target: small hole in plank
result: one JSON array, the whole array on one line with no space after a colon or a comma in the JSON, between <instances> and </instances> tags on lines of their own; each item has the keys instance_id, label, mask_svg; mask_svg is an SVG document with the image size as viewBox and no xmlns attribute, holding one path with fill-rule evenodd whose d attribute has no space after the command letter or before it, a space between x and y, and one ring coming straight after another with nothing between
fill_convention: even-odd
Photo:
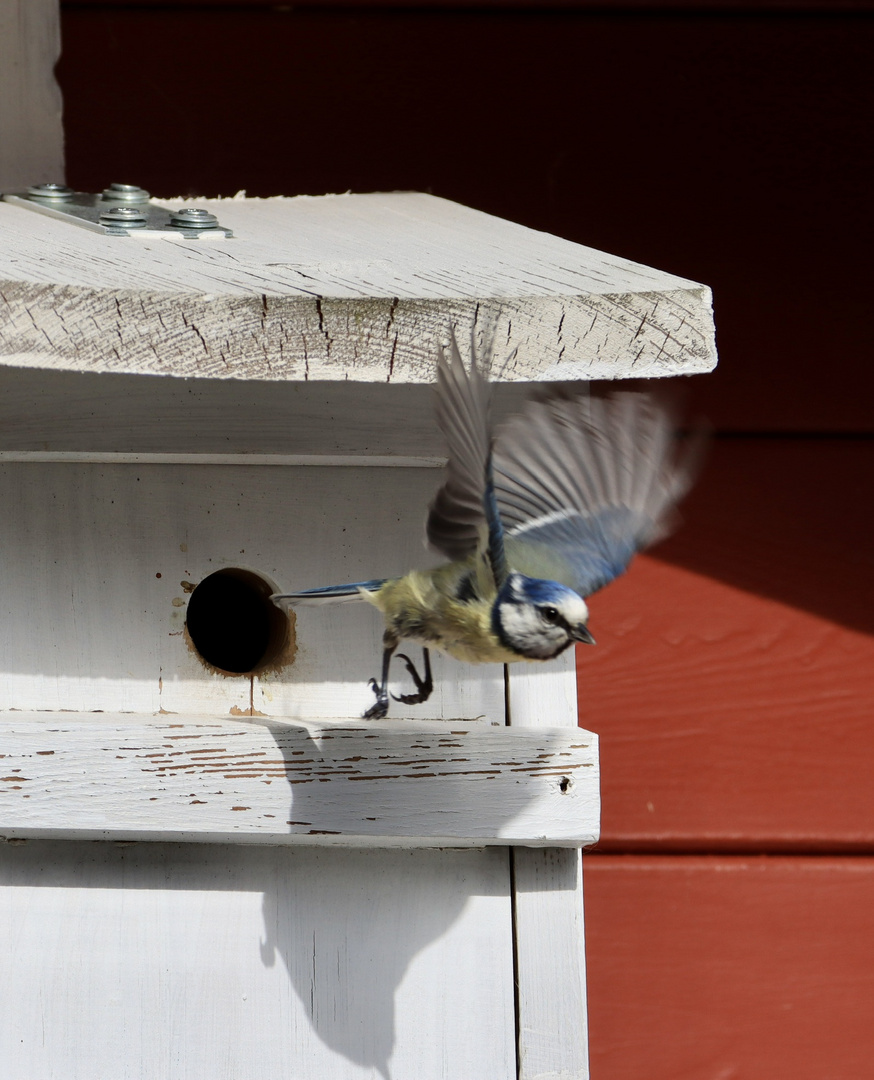
<instances>
[{"instance_id":1,"label":"small hole in plank","mask_svg":"<svg viewBox=\"0 0 874 1080\"><path fill-rule=\"evenodd\" d=\"M198 656L208 665L224 673L245 675L256 674L276 664L289 649L291 634L291 624L288 616L271 602L270 597L277 587L261 575L240 568L227 568L213 573L201 581L192 592L187 606L186 627L189 638Z\"/></svg>"}]
</instances>

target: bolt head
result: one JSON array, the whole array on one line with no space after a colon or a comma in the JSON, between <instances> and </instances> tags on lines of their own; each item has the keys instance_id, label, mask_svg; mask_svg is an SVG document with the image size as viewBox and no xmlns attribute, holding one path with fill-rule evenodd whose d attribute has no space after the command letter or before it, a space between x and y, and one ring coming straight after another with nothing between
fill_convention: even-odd
<instances>
[{"instance_id":1,"label":"bolt head","mask_svg":"<svg viewBox=\"0 0 874 1080\"><path fill-rule=\"evenodd\" d=\"M215 228L218 224L217 216L204 209L192 207L185 207L171 212L170 224L178 227L200 229Z\"/></svg>"},{"instance_id":2,"label":"bolt head","mask_svg":"<svg viewBox=\"0 0 874 1080\"><path fill-rule=\"evenodd\" d=\"M148 201L151 193L136 185L113 183L102 192L102 199L107 201L129 203L142 203Z\"/></svg>"},{"instance_id":3,"label":"bolt head","mask_svg":"<svg viewBox=\"0 0 874 1080\"><path fill-rule=\"evenodd\" d=\"M99 217L100 223L108 225L123 225L130 228L144 227L147 221L147 216L140 210L132 206L118 206L102 212Z\"/></svg>"}]
</instances>

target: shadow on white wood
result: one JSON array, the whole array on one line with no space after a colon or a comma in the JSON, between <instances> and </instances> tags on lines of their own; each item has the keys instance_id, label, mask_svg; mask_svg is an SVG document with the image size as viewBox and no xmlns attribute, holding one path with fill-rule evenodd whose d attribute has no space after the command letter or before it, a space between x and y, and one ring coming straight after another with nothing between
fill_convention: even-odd
<instances>
[{"instance_id":1,"label":"shadow on white wood","mask_svg":"<svg viewBox=\"0 0 874 1080\"><path fill-rule=\"evenodd\" d=\"M4 1075L21 1080L153 1080L157 1076L183 1080L275 1080L279 1076L303 1080L513 1080L515 1074L511 925L506 850L381 852L378 867L368 852L162 844L132 845L34 841L0 847L0 1048Z\"/></svg>"}]
</instances>

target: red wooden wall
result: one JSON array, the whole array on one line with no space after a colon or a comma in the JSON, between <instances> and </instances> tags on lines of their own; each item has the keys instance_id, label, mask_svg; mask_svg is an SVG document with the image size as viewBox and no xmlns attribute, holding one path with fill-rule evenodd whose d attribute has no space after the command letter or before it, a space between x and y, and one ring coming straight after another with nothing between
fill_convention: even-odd
<instances>
[{"instance_id":1,"label":"red wooden wall","mask_svg":"<svg viewBox=\"0 0 874 1080\"><path fill-rule=\"evenodd\" d=\"M407 188L426 190L702 281L713 286L721 360L717 374L692 380L692 409L709 417L717 430L706 470L686 506L684 528L591 603L598 648L582 650L578 666L582 722L603 736L604 839L585 864L594 1080L857 1080L872 1076L874 981L874 518L874 371L870 343L870 202L874 1L698 0L613 2L353 3L349 5L65 0L61 65L69 183L96 191L112 180L141 183L156 194L286 194Z\"/></svg>"}]
</instances>

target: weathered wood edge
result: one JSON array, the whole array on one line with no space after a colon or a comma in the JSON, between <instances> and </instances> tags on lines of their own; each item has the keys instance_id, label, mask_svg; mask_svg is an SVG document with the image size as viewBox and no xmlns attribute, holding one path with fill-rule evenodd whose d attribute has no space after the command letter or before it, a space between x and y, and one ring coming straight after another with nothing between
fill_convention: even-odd
<instances>
[{"instance_id":1,"label":"weathered wood edge","mask_svg":"<svg viewBox=\"0 0 874 1080\"><path fill-rule=\"evenodd\" d=\"M511 731L474 721L290 721L155 717L116 714L7 713L0 716L0 836L31 837L333 844L369 846L429 846L542 845L575 847L592 843L597 835L598 780L597 738L580 730Z\"/></svg>"},{"instance_id":2,"label":"weathered wood edge","mask_svg":"<svg viewBox=\"0 0 874 1080\"><path fill-rule=\"evenodd\" d=\"M496 326L494 381L540 381L667 377L711 371L717 365L710 291L705 285L667 291L600 295L415 299L372 297L322 300L309 297L227 296L100 290L25 282L0 282L0 365L68 371L164 375L175 377L275 381L343 381L417 384L433 382L435 348L452 324L463 342L478 319L490 318Z\"/></svg>"}]
</instances>

